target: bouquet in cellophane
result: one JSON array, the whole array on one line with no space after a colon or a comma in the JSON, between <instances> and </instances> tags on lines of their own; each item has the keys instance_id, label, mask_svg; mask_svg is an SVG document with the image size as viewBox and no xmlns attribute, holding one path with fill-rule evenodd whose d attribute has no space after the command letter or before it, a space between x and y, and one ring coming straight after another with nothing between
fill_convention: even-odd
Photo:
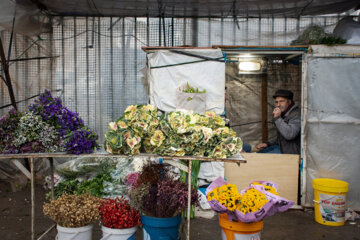
<instances>
[{"instance_id":1,"label":"bouquet in cellophane","mask_svg":"<svg viewBox=\"0 0 360 240\"><path fill-rule=\"evenodd\" d=\"M281 197L277 192L278 185L272 182L264 181L251 182L249 187L239 192L238 191L236 185L227 183L222 177L219 177L210 184L206 191L207 199L212 209L219 213L227 213L230 220L245 222L256 222L261 220L267 216L271 216L278 212L283 212L290 208L295 203L293 202Z\"/></svg>"}]
</instances>

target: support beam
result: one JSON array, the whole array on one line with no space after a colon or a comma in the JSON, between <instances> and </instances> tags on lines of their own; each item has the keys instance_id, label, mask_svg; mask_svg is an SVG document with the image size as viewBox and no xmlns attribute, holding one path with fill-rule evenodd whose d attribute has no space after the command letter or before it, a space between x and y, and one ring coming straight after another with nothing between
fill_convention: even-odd
<instances>
[{"instance_id":1,"label":"support beam","mask_svg":"<svg viewBox=\"0 0 360 240\"><path fill-rule=\"evenodd\" d=\"M31 179L31 173L22 165L24 164L22 164L16 159L12 159L11 161L25 176L29 179Z\"/></svg>"},{"instance_id":2,"label":"support beam","mask_svg":"<svg viewBox=\"0 0 360 240\"><path fill-rule=\"evenodd\" d=\"M1 37L0 35L0 54L2 67L5 75L5 82L7 86L11 102L12 106L17 110L17 104L16 106L15 96L13 90L10 76L9 71L9 66L6 60L5 54Z\"/></svg>"},{"instance_id":3,"label":"support beam","mask_svg":"<svg viewBox=\"0 0 360 240\"><path fill-rule=\"evenodd\" d=\"M34 162L34 158L30 158L30 162L31 180L31 240L35 240L35 179Z\"/></svg>"},{"instance_id":4,"label":"support beam","mask_svg":"<svg viewBox=\"0 0 360 240\"><path fill-rule=\"evenodd\" d=\"M192 173L191 175L192 160L188 160L188 194L187 211L187 232L186 239L189 240L190 240L190 225L191 201L191 188L192 186L191 181Z\"/></svg>"},{"instance_id":5,"label":"support beam","mask_svg":"<svg viewBox=\"0 0 360 240\"><path fill-rule=\"evenodd\" d=\"M268 134L267 115L267 74L262 74L261 79L261 103L262 121L262 142L266 143L268 140Z\"/></svg>"}]
</instances>

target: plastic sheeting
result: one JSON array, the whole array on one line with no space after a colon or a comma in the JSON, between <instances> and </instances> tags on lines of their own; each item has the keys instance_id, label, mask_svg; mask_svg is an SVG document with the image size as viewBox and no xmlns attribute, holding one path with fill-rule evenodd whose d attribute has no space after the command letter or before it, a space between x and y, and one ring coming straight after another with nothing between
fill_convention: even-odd
<instances>
[{"instance_id":1,"label":"plastic sheeting","mask_svg":"<svg viewBox=\"0 0 360 240\"><path fill-rule=\"evenodd\" d=\"M360 44L360 22L358 22L354 21L352 17L347 17L338 22L338 23L334 30L334 35L338 37L340 37L347 40L347 44Z\"/></svg>"},{"instance_id":2,"label":"plastic sheeting","mask_svg":"<svg viewBox=\"0 0 360 240\"><path fill-rule=\"evenodd\" d=\"M306 177L305 196L305 206L313 206L313 193L312 180L316 178L331 178L345 181L349 183L349 190L346 197L346 203L347 207L360 211L360 203L359 199L360 191L360 175L358 172L360 168L360 150L359 146L360 138L360 83L359 79L360 73L360 57L345 57L353 54L359 56L360 51L360 47L355 47L347 48L344 46L335 50L331 57L323 57L331 55L332 48L326 47L315 49L316 53L312 56L310 55L307 62L307 83L303 86L307 92L307 99L308 103L305 110L306 113L304 121L304 144L305 162L304 164Z\"/></svg>"},{"instance_id":3,"label":"plastic sheeting","mask_svg":"<svg viewBox=\"0 0 360 240\"><path fill-rule=\"evenodd\" d=\"M25 3L22 1L23 4L16 4L16 1L4 0L0 2L0 31L5 30L11 31L12 29L14 15L15 15L14 32L23 34L29 36L36 36L42 33L51 31L51 25L47 21L47 17L41 14L39 9L34 5L30 3Z\"/></svg>"},{"instance_id":4,"label":"plastic sheeting","mask_svg":"<svg viewBox=\"0 0 360 240\"><path fill-rule=\"evenodd\" d=\"M217 61L222 59L223 55L221 49L188 49L180 51L184 53L182 55L178 49L176 53L170 50L158 50L147 54L147 81L149 84L149 93L150 103L163 111L168 112L177 110L178 102L177 91L188 83L192 88L206 89L206 102L205 110L210 111L214 111L218 114L222 114L224 110L225 71L225 62ZM207 59L215 59L213 60L205 60ZM195 57L197 55L201 57Z\"/></svg>"}]
</instances>

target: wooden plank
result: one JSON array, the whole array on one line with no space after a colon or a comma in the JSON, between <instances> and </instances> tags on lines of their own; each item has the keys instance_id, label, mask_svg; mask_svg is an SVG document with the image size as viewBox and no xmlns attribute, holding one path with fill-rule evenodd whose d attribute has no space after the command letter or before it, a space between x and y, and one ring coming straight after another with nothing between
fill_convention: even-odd
<instances>
[{"instance_id":1,"label":"wooden plank","mask_svg":"<svg viewBox=\"0 0 360 240\"><path fill-rule=\"evenodd\" d=\"M247 164L243 164L241 167L237 167L232 164L225 163L225 178L230 183L236 184L239 190L241 190L249 186L249 182L264 180L275 182L279 185L278 191L281 196L297 203L299 165L300 156L291 154L271 154L249 153L243 153L244 158L247 160Z\"/></svg>"},{"instance_id":2,"label":"wooden plank","mask_svg":"<svg viewBox=\"0 0 360 240\"><path fill-rule=\"evenodd\" d=\"M184 46L167 47L159 46L144 46L142 47L141 47L143 51L147 51L160 50L167 50L180 49L184 50L191 49L215 49L211 47L200 47Z\"/></svg>"},{"instance_id":3,"label":"wooden plank","mask_svg":"<svg viewBox=\"0 0 360 240\"><path fill-rule=\"evenodd\" d=\"M286 49L303 48L307 48L310 46L308 45L301 45L287 46L283 46L265 45L255 45L251 46L237 45L212 45L213 48L220 48L225 50L230 48L253 48L255 51L257 47L258 48L273 48L275 49L284 48L284 50ZM301 51L300 49L299 51Z\"/></svg>"}]
</instances>

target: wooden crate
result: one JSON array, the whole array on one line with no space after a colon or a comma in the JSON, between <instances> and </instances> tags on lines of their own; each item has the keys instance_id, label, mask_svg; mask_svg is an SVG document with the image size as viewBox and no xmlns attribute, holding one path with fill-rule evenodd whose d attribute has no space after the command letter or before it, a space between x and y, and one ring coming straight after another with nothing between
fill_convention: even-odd
<instances>
[{"instance_id":1,"label":"wooden crate","mask_svg":"<svg viewBox=\"0 0 360 240\"><path fill-rule=\"evenodd\" d=\"M241 153L248 162L240 165L240 167L233 163L225 163L225 177L228 183L236 184L239 190L241 190L249 186L249 182L264 180L275 182L279 185L278 191L281 196L297 203L298 187L299 163L300 159L300 155L284 154L270 154L248 153Z\"/></svg>"}]
</instances>

